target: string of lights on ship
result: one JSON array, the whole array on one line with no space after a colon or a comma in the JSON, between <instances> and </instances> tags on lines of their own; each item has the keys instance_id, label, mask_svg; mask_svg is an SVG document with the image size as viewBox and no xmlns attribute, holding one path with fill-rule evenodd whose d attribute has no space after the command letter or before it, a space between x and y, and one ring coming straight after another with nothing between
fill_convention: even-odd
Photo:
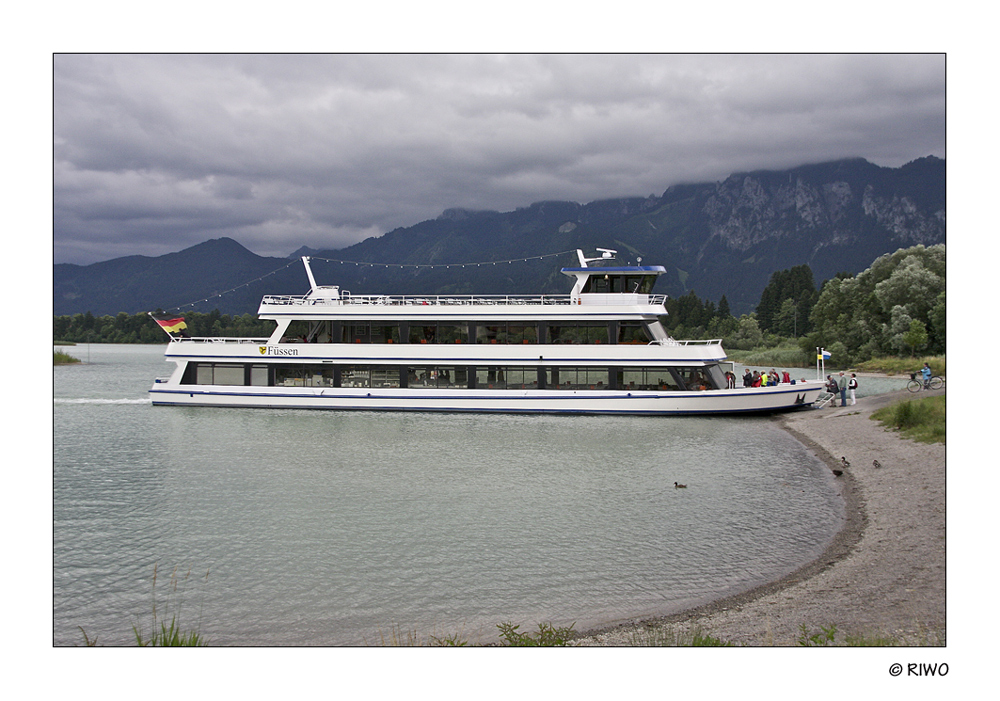
<instances>
[{"instance_id":1,"label":"string of lights on ship","mask_svg":"<svg viewBox=\"0 0 1000 701\"><path fill-rule=\"evenodd\" d=\"M443 269L493 266L526 262L567 255L576 251L574 249L555 253L496 261L461 263L435 264L410 264L352 261L320 257L309 256L311 261L321 261L344 265L351 265L361 267L411 269ZM225 291L210 296L203 299L169 308L169 310L181 310L199 305L232 293L261 281L294 265L302 263L300 259L296 259L277 269L266 274Z\"/></svg>"}]
</instances>

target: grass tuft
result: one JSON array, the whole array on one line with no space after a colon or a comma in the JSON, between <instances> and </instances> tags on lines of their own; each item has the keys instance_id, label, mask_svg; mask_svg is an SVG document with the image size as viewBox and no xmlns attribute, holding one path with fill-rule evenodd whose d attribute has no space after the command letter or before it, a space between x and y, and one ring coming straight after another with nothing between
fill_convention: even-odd
<instances>
[{"instance_id":1,"label":"grass tuft","mask_svg":"<svg viewBox=\"0 0 1000 701\"><path fill-rule=\"evenodd\" d=\"M573 637L572 629L575 624L562 628L557 628L547 623L540 623L536 634L519 632L520 625L514 625L511 621L496 625L506 646L527 646L531 647L538 646L566 646Z\"/></svg>"},{"instance_id":2,"label":"grass tuft","mask_svg":"<svg viewBox=\"0 0 1000 701\"><path fill-rule=\"evenodd\" d=\"M730 647L735 644L721 639L707 633L700 628L684 631L678 631L669 626L657 626L633 631L630 642L631 646L648 647Z\"/></svg>"},{"instance_id":3,"label":"grass tuft","mask_svg":"<svg viewBox=\"0 0 1000 701\"><path fill-rule=\"evenodd\" d=\"M133 625L133 632L137 645L141 647L182 646L207 646L206 639L196 630L182 630L177 612L171 615L169 625L165 619L165 615L158 614L156 598L156 586L158 574L158 563L154 563L152 587L152 615L148 631L140 624ZM190 576L190 570L181 578L178 574L176 566L171 575L168 585L168 589L171 595L176 594L180 582L186 582ZM206 581L210 574L206 572Z\"/></svg>"},{"instance_id":4,"label":"grass tuft","mask_svg":"<svg viewBox=\"0 0 1000 701\"><path fill-rule=\"evenodd\" d=\"M946 443L946 395L905 401L877 410L871 416L872 420L878 421L887 428L899 431L905 437L922 443Z\"/></svg>"},{"instance_id":5,"label":"grass tuft","mask_svg":"<svg viewBox=\"0 0 1000 701\"><path fill-rule=\"evenodd\" d=\"M82 360L61 351L53 351L54 359L54 364L57 365L80 363Z\"/></svg>"},{"instance_id":6,"label":"grass tuft","mask_svg":"<svg viewBox=\"0 0 1000 701\"><path fill-rule=\"evenodd\" d=\"M169 627L164 621L160 620L158 629L155 620L148 635L134 625L133 629L137 645L141 647L186 646L203 646L207 644L202 636L196 631L182 631L175 615L171 617Z\"/></svg>"}]
</instances>

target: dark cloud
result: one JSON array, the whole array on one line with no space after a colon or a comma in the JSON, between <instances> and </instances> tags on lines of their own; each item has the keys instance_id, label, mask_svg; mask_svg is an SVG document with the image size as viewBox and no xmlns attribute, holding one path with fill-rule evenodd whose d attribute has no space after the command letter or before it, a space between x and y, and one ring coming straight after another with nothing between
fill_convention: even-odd
<instances>
[{"instance_id":1,"label":"dark cloud","mask_svg":"<svg viewBox=\"0 0 1000 701\"><path fill-rule=\"evenodd\" d=\"M589 200L614 196L658 194L674 183L722 179L736 170L785 167L834 158L861 156L881 165L897 166L928 153L944 157L945 72L943 55L416 55L56 55L54 61L55 261L86 263L134 253L158 256L218 236L231 236L261 255L286 255L300 246L339 247L438 215L449 207L511 209L545 199Z\"/></svg>"}]
</instances>

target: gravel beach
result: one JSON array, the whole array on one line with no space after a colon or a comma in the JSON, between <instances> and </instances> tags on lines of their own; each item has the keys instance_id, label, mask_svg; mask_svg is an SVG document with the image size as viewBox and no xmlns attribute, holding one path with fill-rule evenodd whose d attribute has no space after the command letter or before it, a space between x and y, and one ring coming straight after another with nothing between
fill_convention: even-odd
<instances>
[{"instance_id":1,"label":"gravel beach","mask_svg":"<svg viewBox=\"0 0 1000 701\"><path fill-rule=\"evenodd\" d=\"M798 646L804 623L809 635L821 632L821 627L837 626L834 644L842 644L845 636L890 637L897 643L913 645L945 645L946 603L946 578L945 447L906 440L869 418L873 411L889 404L916 398L906 390L858 399L856 406L804 410L774 419L833 469L844 471L837 481L846 504L846 522L822 556L782 579L676 615L629 621L608 629L585 632L575 644L589 646L643 645L666 634L683 634L694 630L742 646ZM917 396L944 394L944 389ZM842 467L841 458L849 460L850 467Z\"/></svg>"}]
</instances>

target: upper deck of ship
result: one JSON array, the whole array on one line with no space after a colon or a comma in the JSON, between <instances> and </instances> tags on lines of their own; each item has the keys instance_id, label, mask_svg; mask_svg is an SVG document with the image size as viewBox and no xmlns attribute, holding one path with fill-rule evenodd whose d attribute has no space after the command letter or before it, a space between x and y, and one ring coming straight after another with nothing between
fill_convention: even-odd
<instances>
[{"instance_id":1,"label":"upper deck of ship","mask_svg":"<svg viewBox=\"0 0 1000 701\"><path fill-rule=\"evenodd\" d=\"M257 313L263 318L298 316L305 318L341 315L353 317L360 315L418 317L440 314L450 317L483 314L493 317L502 315L559 316L592 316L596 313L654 315L665 314L666 295L652 295L651 291L657 277L666 271L662 266L589 266L591 262L608 260L614 251L603 250L603 257L587 259L579 250L580 267L562 268L561 273L577 279L570 294L509 295L355 295L336 286L321 286L316 284L307 257L302 257L312 289L306 295L265 295Z\"/></svg>"}]
</instances>

